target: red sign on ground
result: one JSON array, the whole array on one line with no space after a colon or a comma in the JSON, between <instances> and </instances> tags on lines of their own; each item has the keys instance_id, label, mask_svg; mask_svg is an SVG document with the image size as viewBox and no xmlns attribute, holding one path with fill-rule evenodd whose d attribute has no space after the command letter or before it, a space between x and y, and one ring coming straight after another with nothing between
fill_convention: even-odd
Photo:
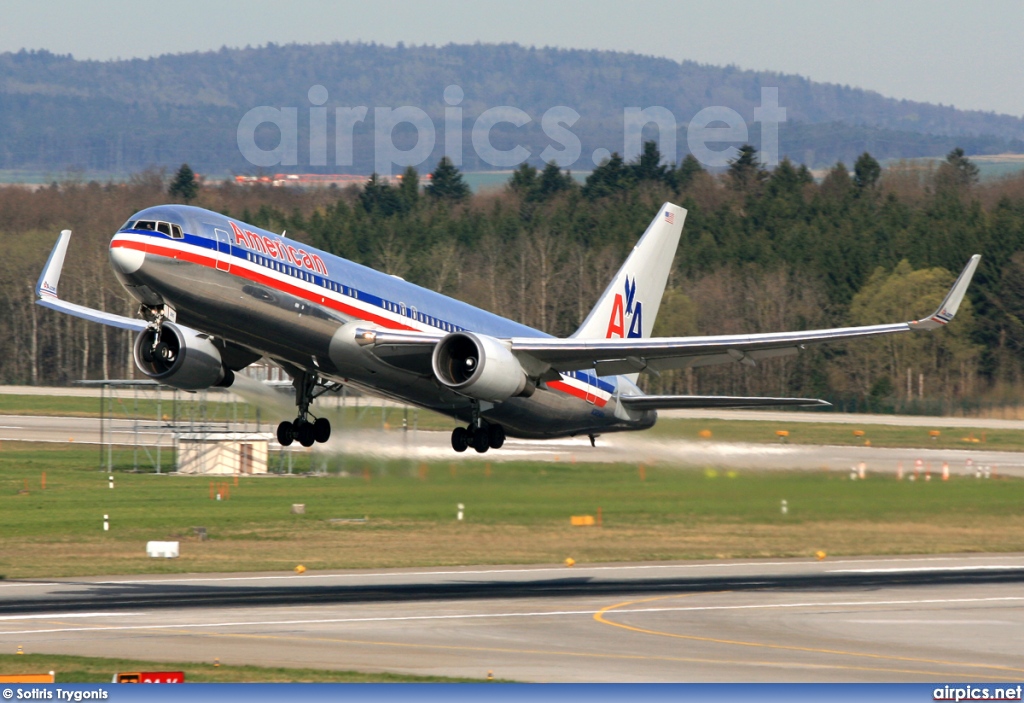
<instances>
[{"instance_id":1,"label":"red sign on ground","mask_svg":"<svg viewBox=\"0 0 1024 703\"><path fill-rule=\"evenodd\" d=\"M118 683L184 683L185 679L184 672L141 672L119 673L115 674L113 682Z\"/></svg>"}]
</instances>

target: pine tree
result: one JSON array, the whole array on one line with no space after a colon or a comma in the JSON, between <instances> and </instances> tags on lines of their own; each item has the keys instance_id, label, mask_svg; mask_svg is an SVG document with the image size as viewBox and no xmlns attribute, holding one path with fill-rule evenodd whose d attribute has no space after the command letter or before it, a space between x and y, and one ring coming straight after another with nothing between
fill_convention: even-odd
<instances>
[{"instance_id":1,"label":"pine tree","mask_svg":"<svg viewBox=\"0 0 1024 703\"><path fill-rule=\"evenodd\" d=\"M195 199L198 194L199 188L199 184L196 175L186 162L180 167L170 185L168 191L169 195L183 200L187 203Z\"/></svg>"},{"instance_id":2,"label":"pine tree","mask_svg":"<svg viewBox=\"0 0 1024 703\"><path fill-rule=\"evenodd\" d=\"M560 192L572 189L576 184L570 172L563 173L557 163L552 160L545 167L540 175L537 187L537 192L540 199L545 200Z\"/></svg>"},{"instance_id":3,"label":"pine tree","mask_svg":"<svg viewBox=\"0 0 1024 703\"><path fill-rule=\"evenodd\" d=\"M962 148L958 147L949 152L946 158L946 163L952 168L956 185L964 187L973 185L979 181L979 168L967 158Z\"/></svg>"},{"instance_id":4,"label":"pine tree","mask_svg":"<svg viewBox=\"0 0 1024 703\"><path fill-rule=\"evenodd\" d=\"M399 195L406 211L414 209L418 203L420 195L419 190L419 179L417 170L410 164L403 172L399 189Z\"/></svg>"},{"instance_id":5,"label":"pine tree","mask_svg":"<svg viewBox=\"0 0 1024 703\"><path fill-rule=\"evenodd\" d=\"M733 188L738 191L745 191L765 180L767 174L760 163L756 150L751 144L746 144L739 148L739 155L729 162L728 178Z\"/></svg>"},{"instance_id":6,"label":"pine tree","mask_svg":"<svg viewBox=\"0 0 1024 703\"><path fill-rule=\"evenodd\" d=\"M699 173L705 172L697 158L689 153L683 160L673 174L675 181L675 188L677 192L687 189L692 183Z\"/></svg>"},{"instance_id":7,"label":"pine tree","mask_svg":"<svg viewBox=\"0 0 1024 703\"><path fill-rule=\"evenodd\" d=\"M874 187L877 183L881 174L881 167L878 161L871 156L868 152L864 152L856 161L854 167L854 184L861 189L869 189Z\"/></svg>"},{"instance_id":8,"label":"pine tree","mask_svg":"<svg viewBox=\"0 0 1024 703\"><path fill-rule=\"evenodd\" d=\"M635 183L635 177L630 167L625 164L623 159L617 152L613 152L610 157L595 168L587 178L583 190L583 195L590 199L604 197L630 189Z\"/></svg>"},{"instance_id":9,"label":"pine tree","mask_svg":"<svg viewBox=\"0 0 1024 703\"><path fill-rule=\"evenodd\" d=\"M444 155L431 175L431 183L426 186L426 193L436 200L461 201L469 195L470 190L464 181L460 172L448 157Z\"/></svg>"},{"instance_id":10,"label":"pine tree","mask_svg":"<svg viewBox=\"0 0 1024 703\"><path fill-rule=\"evenodd\" d=\"M667 167L661 163L662 158L656 142L652 139L644 142L642 152L630 166L635 178L639 181L665 182L667 174Z\"/></svg>"},{"instance_id":11,"label":"pine tree","mask_svg":"<svg viewBox=\"0 0 1024 703\"><path fill-rule=\"evenodd\" d=\"M508 184L510 189L525 198L529 198L537 189L537 169L524 161L513 173Z\"/></svg>"}]
</instances>

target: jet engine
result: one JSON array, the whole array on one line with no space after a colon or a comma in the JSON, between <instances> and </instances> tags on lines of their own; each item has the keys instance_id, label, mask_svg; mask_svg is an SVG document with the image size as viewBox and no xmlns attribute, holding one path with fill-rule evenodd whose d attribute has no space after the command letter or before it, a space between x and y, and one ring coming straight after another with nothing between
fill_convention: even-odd
<instances>
[{"instance_id":1,"label":"jet engine","mask_svg":"<svg viewBox=\"0 0 1024 703\"><path fill-rule=\"evenodd\" d=\"M224 365L220 351L208 337L188 328L183 328L165 321L158 329L148 328L140 333L134 345L134 357L137 367L148 377L166 385L186 391L204 390L212 386L230 386L234 380L234 373Z\"/></svg>"},{"instance_id":2,"label":"jet engine","mask_svg":"<svg viewBox=\"0 0 1024 703\"><path fill-rule=\"evenodd\" d=\"M465 332L456 332L447 335L435 346L432 357L432 369L440 382L457 393L479 400L497 403L502 402L513 396L530 396L535 389L515 355L498 340L492 337Z\"/></svg>"}]
</instances>

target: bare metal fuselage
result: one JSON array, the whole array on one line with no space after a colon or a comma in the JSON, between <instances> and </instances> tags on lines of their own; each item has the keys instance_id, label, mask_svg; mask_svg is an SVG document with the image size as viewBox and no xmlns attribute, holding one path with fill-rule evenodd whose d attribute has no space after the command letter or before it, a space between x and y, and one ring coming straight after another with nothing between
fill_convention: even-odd
<instances>
[{"instance_id":1,"label":"bare metal fuselage","mask_svg":"<svg viewBox=\"0 0 1024 703\"><path fill-rule=\"evenodd\" d=\"M221 256L213 267L150 250L137 270L128 275L117 271L119 279L133 295L154 295L176 311L177 322L298 368L318 371L322 376L383 396L431 409L468 423L472 417L472 402L439 384L427 365L387 363L352 341L348 329L357 324L367 326L362 319L338 312L307 294L296 295L252 279L243 267L232 265L230 256ZM655 424L656 412L628 412L618 405L614 394L600 408L593 398L581 398L542 386L530 397L515 397L482 411L481 416L503 426L510 437L545 438L645 429Z\"/></svg>"}]
</instances>

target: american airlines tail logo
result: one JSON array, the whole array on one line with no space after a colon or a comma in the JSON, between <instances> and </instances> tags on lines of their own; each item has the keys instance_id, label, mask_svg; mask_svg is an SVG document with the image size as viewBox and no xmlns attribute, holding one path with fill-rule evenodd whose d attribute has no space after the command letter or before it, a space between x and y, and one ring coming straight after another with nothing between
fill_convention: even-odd
<instances>
[{"instance_id":1,"label":"american airlines tail logo","mask_svg":"<svg viewBox=\"0 0 1024 703\"><path fill-rule=\"evenodd\" d=\"M605 338L639 338L643 336L642 311L642 302L636 299L636 279L631 279L627 274L625 278L624 293L616 293L613 300L613 306ZM628 321L628 334L625 330Z\"/></svg>"}]
</instances>

